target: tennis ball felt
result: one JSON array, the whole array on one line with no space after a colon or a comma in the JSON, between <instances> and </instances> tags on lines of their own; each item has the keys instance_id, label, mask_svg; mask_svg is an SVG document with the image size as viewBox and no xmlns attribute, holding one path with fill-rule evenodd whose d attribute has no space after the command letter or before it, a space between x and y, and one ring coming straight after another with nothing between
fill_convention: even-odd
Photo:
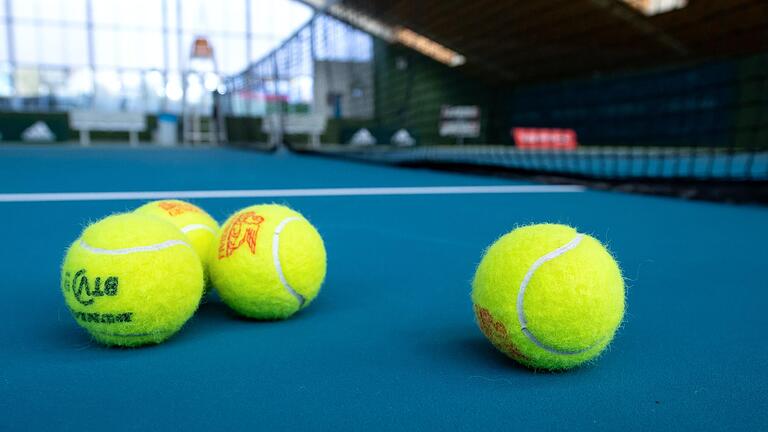
<instances>
[{"instance_id":1,"label":"tennis ball felt","mask_svg":"<svg viewBox=\"0 0 768 432\"><path fill-rule=\"evenodd\" d=\"M209 250L219 229L218 223L204 210L188 202L177 200L161 200L150 202L138 208L135 212L162 218L178 227L188 238L191 245L200 257L203 267L206 292L209 284L208 264Z\"/></svg>"},{"instance_id":2,"label":"tennis ball felt","mask_svg":"<svg viewBox=\"0 0 768 432\"><path fill-rule=\"evenodd\" d=\"M555 370L571 368L593 359L601 353L612 339L623 318L625 303L625 289L620 269L610 253L594 238L565 225L540 224L521 227L501 237L487 250L476 272L473 283L472 296L476 317L481 330L494 346L518 362L529 367Z\"/></svg>"},{"instance_id":3,"label":"tennis ball felt","mask_svg":"<svg viewBox=\"0 0 768 432\"><path fill-rule=\"evenodd\" d=\"M173 224L186 234L190 243L199 256L204 259L208 257L208 251L219 229L218 223L206 212L202 209L188 202L177 200L162 200L150 202L136 209L134 212L156 216L164 219Z\"/></svg>"},{"instance_id":4,"label":"tennis ball felt","mask_svg":"<svg viewBox=\"0 0 768 432\"><path fill-rule=\"evenodd\" d=\"M315 228L298 212L281 205L268 204L248 207L233 214L225 223L216 239L216 247L211 249L210 272L212 283L222 300L235 311L244 316L257 319L283 319L308 306L318 293L326 275L326 252L322 238Z\"/></svg>"},{"instance_id":5,"label":"tennis ball felt","mask_svg":"<svg viewBox=\"0 0 768 432\"><path fill-rule=\"evenodd\" d=\"M201 262L184 234L173 225L158 218L134 213L110 216L87 227L67 251L62 267L62 290L66 303L77 323L84 328L98 341L107 345L136 346L161 342L176 333L192 315L200 302L203 290L203 274Z\"/></svg>"}]
</instances>

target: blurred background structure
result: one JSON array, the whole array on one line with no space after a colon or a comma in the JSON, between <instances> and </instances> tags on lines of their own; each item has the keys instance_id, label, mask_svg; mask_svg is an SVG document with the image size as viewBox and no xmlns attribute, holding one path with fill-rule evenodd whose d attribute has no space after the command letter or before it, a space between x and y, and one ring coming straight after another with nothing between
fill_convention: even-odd
<instances>
[{"instance_id":1,"label":"blurred background structure","mask_svg":"<svg viewBox=\"0 0 768 432\"><path fill-rule=\"evenodd\" d=\"M286 0L161 0L0 0L0 103L3 110L48 112L84 108L108 111L180 112L184 91L189 103L196 103L208 93L218 89L222 78L243 71L250 62L258 60L311 18L312 10L307 6ZM193 54L194 44L199 38L214 48L216 64L201 64Z\"/></svg>"},{"instance_id":2,"label":"blurred background structure","mask_svg":"<svg viewBox=\"0 0 768 432\"><path fill-rule=\"evenodd\" d=\"M402 165L414 165L604 184L698 196L704 187L719 194L753 194L768 181L768 3L762 0L604 0L480 1L287 0L0 0L0 119L2 141L107 141L161 144L224 144L273 149L285 146L296 151Z\"/></svg>"}]
</instances>

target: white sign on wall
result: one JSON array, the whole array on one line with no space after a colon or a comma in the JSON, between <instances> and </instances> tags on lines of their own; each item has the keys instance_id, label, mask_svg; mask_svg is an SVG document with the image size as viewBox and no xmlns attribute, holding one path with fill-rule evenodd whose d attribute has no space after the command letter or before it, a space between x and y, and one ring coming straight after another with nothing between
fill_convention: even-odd
<instances>
[{"instance_id":1,"label":"white sign on wall","mask_svg":"<svg viewBox=\"0 0 768 432\"><path fill-rule=\"evenodd\" d=\"M477 138L480 134L480 110L478 106L449 106L447 105L442 107L439 129L440 136L447 136L459 138Z\"/></svg>"}]
</instances>

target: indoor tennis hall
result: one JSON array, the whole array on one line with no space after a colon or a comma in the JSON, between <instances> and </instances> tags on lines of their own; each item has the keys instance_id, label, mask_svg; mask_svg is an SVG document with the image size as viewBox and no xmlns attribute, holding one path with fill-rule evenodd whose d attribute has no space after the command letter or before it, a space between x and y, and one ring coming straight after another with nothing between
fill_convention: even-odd
<instances>
[{"instance_id":1,"label":"indoor tennis hall","mask_svg":"<svg viewBox=\"0 0 768 432\"><path fill-rule=\"evenodd\" d=\"M453 430L758 431L768 429L768 351L764 336L768 323L768 4L759 0L542 0L538 1L221 0L0 0L0 229L5 245L0 266L0 430L163 430L368 431Z\"/></svg>"}]
</instances>

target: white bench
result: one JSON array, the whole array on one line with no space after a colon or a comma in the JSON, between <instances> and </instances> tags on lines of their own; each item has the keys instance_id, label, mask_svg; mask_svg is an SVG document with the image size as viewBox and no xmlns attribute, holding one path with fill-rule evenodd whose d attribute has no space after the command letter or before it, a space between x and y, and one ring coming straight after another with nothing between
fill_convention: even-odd
<instances>
[{"instance_id":1,"label":"white bench","mask_svg":"<svg viewBox=\"0 0 768 432\"><path fill-rule=\"evenodd\" d=\"M283 115L274 114L263 117L262 127L262 131L269 135L269 143L275 145L281 144L283 134L304 134L308 135L308 143L310 147L319 147L320 143L320 136L325 131L326 125L326 119L324 115L320 114L287 114Z\"/></svg>"},{"instance_id":2,"label":"white bench","mask_svg":"<svg viewBox=\"0 0 768 432\"><path fill-rule=\"evenodd\" d=\"M80 143L85 146L90 145L90 131L99 131L128 132L130 144L135 147L139 142L138 133L146 130L146 118L143 112L109 112L87 111L71 111L69 114L69 125L74 130L78 130L80 134Z\"/></svg>"}]
</instances>

